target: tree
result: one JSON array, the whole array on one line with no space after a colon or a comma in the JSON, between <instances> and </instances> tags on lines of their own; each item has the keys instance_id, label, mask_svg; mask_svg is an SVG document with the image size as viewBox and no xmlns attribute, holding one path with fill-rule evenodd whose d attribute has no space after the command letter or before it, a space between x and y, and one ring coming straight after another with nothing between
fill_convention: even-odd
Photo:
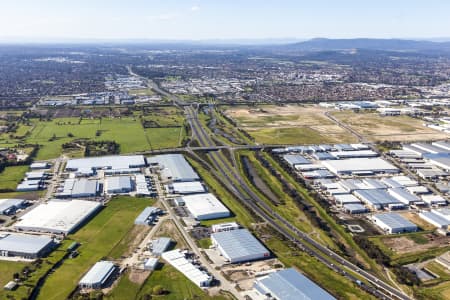
<instances>
[{"instance_id":1,"label":"tree","mask_svg":"<svg viewBox=\"0 0 450 300\"><path fill-rule=\"evenodd\" d=\"M70 132L66 135L71 138L75 136Z\"/></svg>"}]
</instances>

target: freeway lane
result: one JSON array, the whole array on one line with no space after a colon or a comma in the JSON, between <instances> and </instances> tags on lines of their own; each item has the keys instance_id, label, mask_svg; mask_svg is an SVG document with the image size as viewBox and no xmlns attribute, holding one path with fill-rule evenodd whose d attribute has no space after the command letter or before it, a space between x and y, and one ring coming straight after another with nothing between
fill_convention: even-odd
<instances>
[{"instance_id":1,"label":"freeway lane","mask_svg":"<svg viewBox=\"0 0 450 300\"><path fill-rule=\"evenodd\" d=\"M222 155L218 152L210 152L209 157L214 166L221 174L218 178L223 178L223 182L226 186L230 187L234 194L249 208L256 213L280 233L300 247L303 250L314 256L332 269L343 274L351 280L356 281L357 278L349 274L339 266L330 263L330 258L352 271L359 274L369 282L378 288L378 291L370 291L380 298L395 299L411 299L401 291L380 280L370 273L363 270L340 256L334 252L311 238L305 233L299 230L293 226L281 216L275 212L261 199L253 191L242 178L237 170L233 168L224 160ZM202 147L212 147L214 143L204 129L198 120L196 111L191 107L185 107L189 122L191 126L193 135L197 138ZM247 195L244 194L235 188L236 181ZM296 236L292 235L292 231ZM283 224L282 227L279 223ZM301 240L297 239L298 236Z\"/></svg>"}]
</instances>

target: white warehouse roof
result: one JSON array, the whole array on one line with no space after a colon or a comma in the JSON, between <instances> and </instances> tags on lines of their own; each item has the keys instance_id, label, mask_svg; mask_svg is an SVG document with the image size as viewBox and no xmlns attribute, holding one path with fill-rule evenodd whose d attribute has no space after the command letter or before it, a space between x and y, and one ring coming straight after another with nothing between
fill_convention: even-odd
<instances>
[{"instance_id":1,"label":"white warehouse roof","mask_svg":"<svg viewBox=\"0 0 450 300\"><path fill-rule=\"evenodd\" d=\"M19 253L32 255L36 255L41 252L48 247L53 243L53 239L49 237L45 236L41 236L21 234L8 234L8 235L0 239L0 252L6 251L14 253Z\"/></svg>"},{"instance_id":2,"label":"white warehouse roof","mask_svg":"<svg viewBox=\"0 0 450 300\"><path fill-rule=\"evenodd\" d=\"M217 246L222 255L232 263L268 258L270 255L269 250L264 247L247 229L234 229L236 230L218 232L211 235L212 243Z\"/></svg>"},{"instance_id":3,"label":"white warehouse roof","mask_svg":"<svg viewBox=\"0 0 450 300\"><path fill-rule=\"evenodd\" d=\"M71 171L83 170L98 169L123 169L140 167L144 167L146 164L144 156L140 155L130 155L128 156L114 156L92 157L88 158L72 159L67 162L66 166L66 170Z\"/></svg>"},{"instance_id":4,"label":"white warehouse roof","mask_svg":"<svg viewBox=\"0 0 450 300\"><path fill-rule=\"evenodd\" d=\"M345 173L348 174L365 172L372 173L397 173L399 170L394 166L388 162L383 159L378 157L379 158L356 158L336 160L331 160L323 161L322 164L328 169L332 172L337 175Z\"/></svg>"},{"instance_id":5,"label":"white warehouse roof","mask_svg":"<svg viewBox=\"0 0 450 300\"><path fill-rule=\"evenodd\" d=\"M194 182L173 182L170 186L174 194L186 194L203 193L205 192L205 188L201 182L197 181L192 181Z\"/></svg>"},{"instance_id":6,"label":"white warehouse roof","mask_svg":"<svg viewBox=\"0 0 450 300\"><path fill-rule=\"evenodd\" d=\"M230 216L230 212L213 194L209 193L199 194L185 196L181 197L185 204L188 209L197 220L206 220L211 219L224 218Z\"/></svg>"},{"instance_id":7,"label":"white warehouse roof","mask_svg":"<svg viewBox=\"0 0 450 300\"><path fill-rule=\"evenodd\" d=\"M79 283L79 286L92 288L93 287L101 287L108 279L114 271L115 267L114 263L107 261L100 261L95 264L82 278Z\"/></svg>"},{"instance_id":8,"label":"white warehouse roof","mask_svg":"<svg viewBox=\"0 0 450 300\"><path fill-rule=\"evenodd\" d=\"M97 211L101 207L101 203L81 200L73 200L69 201L63 200L52 200L45 204L41 204L24 215L20 218L19 222L15 223L12 227L26 231L35 231L67 234L73 231Z\"/></svg>"},{"instance_id":9,"label":"white warehouse roof","mask_svg":"<svg viewBox=\"0 0 450 300\"><path fill-rule=\"evenodd\" d=\"M198 175L189 164L186 160L183 155L179 154L166 154L147 158L149 164L158 164L162 168L162 172L165 177L174 181L196 181L200 179Z\"/></svg>"}]
</instances>

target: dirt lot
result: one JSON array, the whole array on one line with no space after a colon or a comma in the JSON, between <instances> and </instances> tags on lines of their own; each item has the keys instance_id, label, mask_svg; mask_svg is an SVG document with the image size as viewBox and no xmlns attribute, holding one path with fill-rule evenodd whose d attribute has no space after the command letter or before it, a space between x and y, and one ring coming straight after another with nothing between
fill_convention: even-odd
<instances>
[{"instance_id":1,"label":"dirt lot","mask_svg":"<svg viewBox=\"0 0 450 300\"><path fill-rule=\"evenodd\" d=\"M186 243L176 227L174 223L170 220L166 220L159 228L157 232L155 233L154 237L169 237L177 243L177 248L187 248L187 247Z\"/></svg>"},{"instance_id":2,"label":"dirt lot","mask_svg":"<svg viewBox=\"0 0 450 300\"><path fill-rule=\"evenodd\" d=\"M447 237L442 236L438 236L431 234L425 234L424 237L428 239L428 243L419 244L407 237L403 236L395 238L389 238L383 239L383 243L398 254L402 254L414 252L419 252L434 248L440 247L444 247L449 245L449 241Z\"/></svg>"},{"instance_id":3,"label":"dirt lot","mask_svg":"<svg viewBox=\"0 0 450 300\"><path fill-rule=\"evenodd\" d=\"M128 275L131 282L139 284L143 284L147 278L150 274L150 271L146 271L142 270L132 269Z\"/></svg>"},{"instance_id":4,"label":"dirt lot","mask_svg":"<svg viewBox=\"0 0 450 300\"><path fill-rule=\"evenodd\" d=\"M249 264L235 265L228 265L222 267L222 271L225 277L231 281L237 283L241 289L246 290L251 289L253 285L254 280L257 275L261 275L276 269L276 267L282 267L282 264L276 259L269 259L271 260L257 261Z\"/></svg>"},{"instance_id":5,"label":"dirt lot","mask_svg":"<svg viewBox=\"0 0 450 300\"><path fill-rule=\"evenodd\" d=\"M324 115L327 110L316 106L310 105L305 106L297 105L278 106L270 105L255 107L234 107L224 111L227 116L237 121L237 123L255 137L257 142L265 143L269 143L273 142L290 144L295 143L320 143L355 142L356 140L351 134Z\"/></svg>"},{"instance_id":6,"label":"dirt lot","mask_svg":"<svg viewBox=\"0 0 450 300\"><path fill-rule=\"evenodd\" d=\"M409 116L383 117L374 112L368 113L364 112L356 113L352 111L334 111L332 113L336 118L350 126L371 141L380 141L384 140L395 141L435 140L448 138L448 134L444 133L425 127L422 120L413 118Z\"/></svg>"}]
</instances>

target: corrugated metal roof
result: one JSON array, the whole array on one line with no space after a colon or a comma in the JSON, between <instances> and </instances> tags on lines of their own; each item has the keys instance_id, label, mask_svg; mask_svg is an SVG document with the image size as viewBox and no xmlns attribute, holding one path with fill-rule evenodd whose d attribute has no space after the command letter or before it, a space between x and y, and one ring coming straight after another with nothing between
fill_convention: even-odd
<instances>
[{"instance_id":1,"label":"corrugated metal roof","mask_svg":"<svg viewBox=\"0 0 450 300\"><path fill-rule=\"evenodd\" d=\"M72 159L67 162L66 167L67 170L94 169L100 169L104 168L111 169L124 169L128 168L141 167L145 166L145 160L144 156L140 155L131 155L129 156L112 156L94 157L88 158Z\"/></svg>"},{"instance_id":2,"label":"corrugated metal roof","mask_svg":"<svg viewBox=\"0 0 450 300\"><path fill-rule=\"evenodd\" d=\"M80 281L80 284L85 285L103 284L108 278L111 274L115 267L114 263L113 263L109 261L100 261L95 264L83 277Z\"/></svg>"},{"instance_id":3,"label":"corrugated metal roof","mask_svg":"<svg viewBox=\"0 0 450 300\"><path fill-rule=\"evenodd\" d=\"M200 179L198 175L192 168L186 160L183 155L179 154L167 154L165 155L160 155L148 158L148 162L152 164L156 163L160 165L164 170L167 176L172 178L172 180L177 181L190 181L190 180L194 181Z\"/></svg>"},{"instance_id":4,"label":"corrugated metal roof","mask_svg":"<svg viewBox=\"0 0 450 300\"><path fill-rule=\"evenodd\" d=\"M258 279L256 285L260 285L265 290L278 300L331 300L335 298L326 291L302 274L292 268L287 269L272 273L266 277Z\"/></svg>"},{"instance_id":5,"label":"corrugated metal roof","mask_svg":"<svg viewBox=\"0 0 450 300\"><path fill-rule=\"evenodd\" d=\"M246 229L236 229L236 230L213 233L212 236L229 258L233 261L245 256L262 254L270 252Z\"/></svg>"},{"instance_id":6,"label":"corrugated metal roof","mask_svg":"<svg viewBox=\"0 0 450 300\"><path fill-rule=\"evenodd\" d=\"M406 228L417 227L416 225L403 217L400 214L396 213L387 213L383 214L378 214L373 216L372 218L382 222L391 228L395 229L402 228Z\"/></svg>"},{"instance_id":7,"label":"corrugated metal roof","mask_svg":"<svg viewBox=\"0 0 450 300\"><path fill-rule=\"evenodd\" d=\"M26 201L22 199L0 199L0 213L2 213L7 210L13 207L18 207L22 205Z\"/></svg>"},{"instance_id":8,"label":"corrugated metal roof","mask_svg":"<svg viewBox=\"0 0 450 300\"><path fill-rule=\"evenodd\" d=\"M112 177L108 177L107 180L107 188L109 191L120 190L131 190L132 186L131 179L129 176L116 176Z\"/></svg>"},{"instance_id":9,"label":"corrugated metal roof","mask_svg":"<svg viewBox=\"0 0 450 300\"><path fill-rule=\"evenodd\" d=\"M50 238L45 236L40 236L20 234L10 234L5 237L0 239L0 251L9 251L25 253L33 254L37 253L54 241Z\"/></svg>"},{"instance_id":10,"label":"corrugated metal roof","mask_svg":"<svg viewBox=\"0 0 450 300\"><path fill-rule=\"evenodd\" d=\"M293 166L297 164L311 164L311 161L300 155L288 154L283 156L283 159L291 165Z\"/></svg>"}]
</instances>

